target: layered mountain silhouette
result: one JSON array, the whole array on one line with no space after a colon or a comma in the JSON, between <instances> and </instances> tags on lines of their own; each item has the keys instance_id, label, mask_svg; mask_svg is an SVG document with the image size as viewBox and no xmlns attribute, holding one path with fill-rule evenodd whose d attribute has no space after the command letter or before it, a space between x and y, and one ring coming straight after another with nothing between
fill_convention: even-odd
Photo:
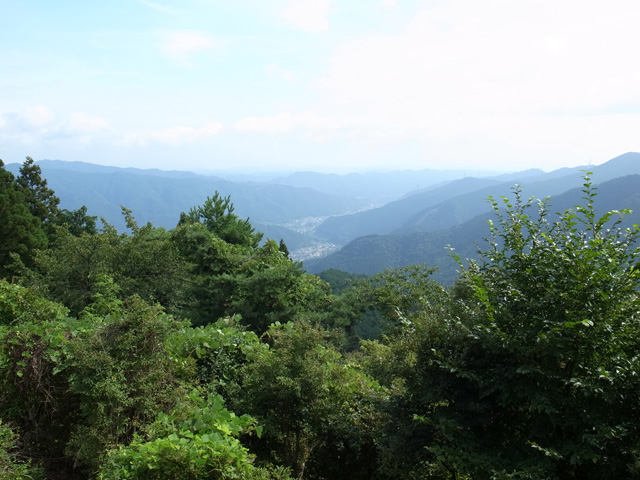
<instances>
[{"instance_id":1,"label":"layered mountain silhouette","mask_svg":"<svg viewBox=\"0 0 640 480\"><path fill-rule=\"evenodd\" d=\"M389 268L422 263L441 268L437 276L444 283L454 280L457 264L449 257L448 244L463 258L474 257L478 246L489 233L487 223L492 214L488 198L510 197L515 184L520 185L524 197L549 198L552 211L561 211L580 203L585 172L591 171L593 183L598 185L597 210L602 213L610 210L629 208L634 210L628 221L640 222L640 153L630 152L599 165L560 169L547 173L536 169L498 175L494 172L469 172L449 170L396 171L341 175L304 172L256 181L240 181L182 171L109 167L89 163L52 160L38 161L44 176L61 200L61 207L73 210L85 205L89 214L99 216L122 232L126 229L121 206L131 209L139 224L151 223L168 229L177 225L180 213L201 204L216 191L231 198L237 215L247 219L268 238L284 239L295 258L305 260L305 267L313 274L332 267L353 273L372 274ZM21 164L8 164L7 168L16 175Z\"/></svg>"},{"instance_id":2,"label":"layered mountain silhouette","mask_svg":"<svg viewBox=\"0 0 640 480\"><path fill-rule=\"evenodd\" d=\"M640 153L627 153L598 166L587 166L561 169L551 172L529 171L512 174L504 177L474 178L459 179L433 189L397 200L375 209L328 219L316 229L316 233L329 241L343 245L360 236L374 234L403 234L424 231L431 231L452 227L491 209L486 200L489 196L508 196L516 183L522 185L526 195L541 198L558 194L582 185L582 177L585 171L593 171L594 182L601 182L625 175L640 174Z\"/></svg>"},{"instance_id":3,"label":"layered mountain silhouette","mask_svg":"<svg viewBox=\"0 0 640 480\"><path fill-rule=\"evenodd\" d=\"M341 249L323 258L308 261L304 264L310 272L315 273L331 268L340 269L351 273L372 274L388 269L413 264L425 264L439 269L434 278L447 284L456 278L457 263L451 258L450 246L461 258L475 258L479 247L483 248L484 240L489 234L488 221L495 217L487 198L511 197L515 183L510 181L504 183L483 188L442 201L413 214L389 235L367 235L354 239ZM624 217L624 225L640 224L640 153L628 153L598 166L562 170L562 176L555 172L518 181L524 198L534 197L538 199L549 197L548 208L551 216L584 202L584 171L592 172L591 179L596 188L595 206L598 216L613 210L631 209L631 213ZM393 203L410 205L405 198ZM377 211L392 208L390 204ZM370 216L367 220L375 225Z\"/></svg>"}]
</instances>

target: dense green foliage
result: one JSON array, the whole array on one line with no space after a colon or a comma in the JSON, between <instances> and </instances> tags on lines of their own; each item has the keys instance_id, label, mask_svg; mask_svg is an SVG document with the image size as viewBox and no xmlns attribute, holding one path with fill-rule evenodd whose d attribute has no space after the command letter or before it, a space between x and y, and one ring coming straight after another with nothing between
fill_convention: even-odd
<instances>
[{"instance_id":1,"label":"dense green foliage","mask_svg":"<svg viewBox=\"0 0 640 480\"><path fill-rule=\"evenodd\" d=\"M329 332L302 321L294 323L272 325L267 333L271 341L271 348L253 350L242 372L242 394L236 401L237 408L256 417L265 426L265 444L261 447L274 461L290 467L297 478L302 478L308 467L313 470L312 478L322 477L330 473L331 478L370 478L372 470L366 467L367 454L375 454L373 432L381 417L374 407L384 393L375 381L364 373L355 362L343 357L332 344Z\"/></svg>"},{"instance_id":2,"label":"dense green foliage","mask_svg":"<svg viewBox=\"0 0 640 480\"><path fill-rule=\"evenodd\" d=\"M0 478L155 479L477 479L599 479L640 478L640 365L638 227L628 225L628 211L598 213L595 188L586 175L580 205L551 216L546 199L536 206L516 187L513 200L490 200L494 213L487 244L475 261L465 262L455 250L460 272L452 289L434 281L432 267L412 265L364 278L330 270L320 279L289 258L286 245L267 239L234 214L230 198L215 194L183 215L174 230L138 224L130 210L122 208L126 234L105 223L99 231L87 209L62 211L35 164L28 158L20 178L0 167L0 212L5 230L0 255L0 355Z\"/></svg>"},{"instance_id":3,"label":"dense green foliage","mask_svg":"<svg viewBox=\"0 0 640 480\"><path fill-rule=\"evenodd\" d=\"M4 169L4 164L0 159L0 237L2 241L0 245L0 275L5 276L10 275L12 262L12 254L18 256L25 264L31 264L31 259L36 249L45 248L47 244L47 239L42 227L40 219L33 215L30 210L29 205L22 190L11 173Z\"/></svg>"},{"instance_id":4,"label":"dense green foliage","mask_svg":"<svg viewBox=\"0 0 640 480\"><path fill-rule=\"evenodd\" d=\"M278 479L285 480L289 478L285 469L268 470L254 467L247 450L236 437L241 434L255 433L259 435L261 430L252 418L246 415L239 417L225 408L222 397L211 395L203 399L200 392L195 390L177 403L168 414L160 413L155 421L149 427L149 434L144 438L137 435L129 445L116 448L108 452L106 460L100 471L99 478L104 480L117 479L171 479L182 480L219 479L259 480Z\"/></svg>"},{"instance_id":5,"label":"dense green foliage","mask_svg":"<svg viewBox=\"0 0 640 480\"><path fill-rule=\"evenodd\" d=\"M488 251L482 252L482 261L466 268L445 312L435 317L420 310L410 337L400 336L391 345L402 352L409 347L413 353L399 400L394 407L402 415L415 418L404 426L421 447L407 455L406 444L396 455L413 468L455 478L636 478L638 474L638 368L638 262L637 228L618 228L616 211L599 218L594 213L595 191L588 180L585 186L586 204L551 221L543 201L536 216L530 215L530 203L522 200L517 189L513 206L505 199L506 212L501 212L499 202L492 202L499 224L492 225Z\"/></svg>"},{"instance_id":6,"label":"dense green foliage","mask_svg":"<svg viewBox=\"0 0 640 480\"><path fill-rule=\"evenodd\" d=\"M426 364L440 360L453 374L438 387L445 390L448 382L455 382L459 389L446 399L459 410L453 415L444 408L439 414L439 432L455 439L454 422L461 426L467 441L464 456L447 445L439 452L479 479L487 464L503 477L572 478L629 478L638 473L638 398L640 386L637 376L640 367L637 287L640 277L637 266L639 229L619 227L622 213L611 212L598 218L595 213L595 191L587 177L584 204L551 221L544 201L534 218L526 214L531 202L524 202L516 189L514 206L507 203L507 214L500 214L498 202L492 202L499 224L492 225L489 249L483 253L482 261L465 272L463 282L473 295L471 319L458 328L467 328L470 334L464 341L466 351L451 355L444 349L432 349L421 362ZM481 420L463 420L464 409L479 416ZM478 398L470 398L472 391Z\"/></svg>"},{"instance_id":7,"label":"dense green foliage","mask_svg":"<svg viewBox=\"0 0 640 480\"><path fill-rule=\"evenodd\" d=\"M58 206L60 202L54 191L47 186L47 180L43 179L41 175L41 170L31 157L27 157L20 170L20 175L17 179L17 185L24 196L30 212L33 216L39 219L45 231L49 231L51 225L57 221L60 213Z\"/></svg>"},{"instance_id":8,"label":"dense green foliage","mask_svg":"<svg viewBox=\"0 0 640 480\"><path fill-rule=\"evenodd\" d=\"M230 197L222 198L217 191L213 197L208 197L202 206L193 207L187 214L183 213L180 218L179 225L190 223L202 223L208 231L214 234L222 240L230 244L248 246L253 248L257 247L263 235L255 232L248 219L242 221L233 213L234 209Z\"/></svg>"},{"instance_id":9,"label":"dense green foliage","mask_svg":"<svg viewBox=\"0 0 640 480\"><path fill-rule=\"evenodd\" d=\"M32 467L29 461L20 457L19 452L17 452L16 444L18 443L18 435L12 429L5 425L0 420L0 480L30 479L41 478L41 471Z\"/></svg>"}]
</instances>

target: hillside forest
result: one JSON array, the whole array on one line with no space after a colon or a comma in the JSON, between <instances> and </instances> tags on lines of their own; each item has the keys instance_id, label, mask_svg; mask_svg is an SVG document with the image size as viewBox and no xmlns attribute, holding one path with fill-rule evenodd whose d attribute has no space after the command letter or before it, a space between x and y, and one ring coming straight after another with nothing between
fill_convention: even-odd
<instances>
[{"instance_id":1,"label":"hillside forest","mask_svg":"<svg viewBox=\"0 0 640 480\"><path fill-rule=\"evenodd\" d=\"M529 198L517 184L509 194L487 198L492 214L480 224L487 239L476 246L473 261L451 248L448 259L458 267L455 279L447 286L435 280L432 266L419 263L367 276L329 269L312 276L292 258L285 242L266 238L235 212L233 199L214 190L202 203L182 211L173 228L138 223L134 212L122 206L123 230L92 215L88 208L64 209L36 163L28 157L15 176L0 162L0 479L387 479L391 480L588 479L640 478L640 359L638 226L628 223L630 210L601 212L591 172L583 172L581 196L575 205L556 214L545 198Z\"/></svg>"}]
</instances>

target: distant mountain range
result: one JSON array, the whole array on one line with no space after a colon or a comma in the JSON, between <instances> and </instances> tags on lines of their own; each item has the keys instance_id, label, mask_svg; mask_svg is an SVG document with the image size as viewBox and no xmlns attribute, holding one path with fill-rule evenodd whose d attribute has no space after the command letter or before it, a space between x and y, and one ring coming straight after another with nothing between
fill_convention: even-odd
<instances>
[{"instance_id":1,"label":"distant mountain range","mask_svg":"<svg viewBox=\"0 0 640 480\"><path fill-rule=\"evenodd\" d=\"M274 184L310 188L326 193L336 195L344 195L346 191L351 197L362 201L373 206L379 206L409 194L421 192L431 187L467 177L486 177L498 175L494 172L477 170L473 171L424 169L422 170L408 170L343 174L323 174L315 172L297 172L287 176L282 176L272 179L269 183Z\"/></svg>"},{"instance_id":2,"label":"distant mountain range","mask_svg":"<svg viewBox=\"0 0 640 480\"><path fill-rule=\"evenodd\" d=\"M487 178L465 178L459 180L455 180L438 187L434 187L424 192L410 195L377 208L356 213L332 217L324 221L316 230L316 234L330 242L343 245L358 237L373 234L388 234L401 227L412 217L428 207L434 207L451 198L486 188L496 188L503 183Z\"/></svg>"},{"instance_id":3,"label":"distant mountain range","mask_svg":"<svg viewBox=\"0 0 640 480\"><path fill-rule=\"evenodd\" d=\"M451 283L456 277L457 264L449 257L448 244L463 258L475 258L478 247L489 234L488 222L493 216L487 197L509 197L514 186L514 181L482 186L486 180L479 181L466 179L445 185L441 202L436 202L425 194L421 194L424 209L416 212L416 196L394 202L378 209L351 215L350 231L364 225L374 226L393 232L387 235L371 234L354 239L340 250L322 258L307 261L304 266L313 274L333 267L353 273L372 274L387 269L413 264L426 264L440 269L435 278L445 283ZM597 185L596 210L599 215L611 210L632 209L633 213L626 218L626 224L640 224L640 153L627 153L598 166L567 169L519 180L525 197L549 198L549 212L561 212L581 203L584 169L593 172L592 181ZM319 232L326 231L327 225L332 226L337 219L333 218L318 227ZM459 193L471 185L481 187L469 193ZM398 227L392 230L390 226L394 218ZM341 224L343 233L349 230ZM446 187L451 189L447 196ZM331 234L338 238L334 230Z\"/></svg>"},{"instance_id":4,"label":"distant mountain range","mask_svg":"<svg viewBox=\"0 0 640 480\"><path fill-rule=\"evenodd\" d=\"M523 185L526 195L541 198L559 194L582 184L582 176L585 170L594 172L594 182L601 182L625 175L640 174L640 153L627 153L598 166L586 167L564 168L548 173L537 171L527 171L500 177L458 179L436 188L400 199L375 209L328 219L316 229L317 235L339 245L343 245L360 236L374 234L380 235L393 233L400 234L425 231L432 231L452 227L491 209L486 200L489 196L508 196L515 184Z\"/></svg>"},{"instance_id":5,"label":"distant mountain range","mask_svg":"<svg viewBox=\"0 0 640 480\"><path fill-rule=\"evenodd\" d=\"M131 209L139 224L150 222L157 227L172 228L177 224L180 213L201 204L216 191L225 196L230 195L237 215L243 218L249 218L253 226L270 238L284 239L292 253L299 258L314 257L337 247L315 233L315 227L328 217L347 214L368 208L374 203L378 204L388 198L395 199L410 192L420 186L425 188L446 180L465 176L463 171L448 171L426 170L414 173L407 171L342 175L303 173L257 181L257 176L233 178L251 178L247 181L233 181L217 176L199 175L192 172L110 167L83 162L68 162L57 160L42 160L37 162L50 186L61 199L61 208L73 210L85 205L89 214L99 216L122 232L127 228L121 212L121 206ZM21 164L8 164L7 169L17 174Z\"/></svg>"},{"instance_id":6,"label":"distant mountain range","mask_svg":"<svg viewBox=\"0 0 640 480\"><path fill-rule=\"evenodd\" d=\"M316 241L313 236L299 233L286 226L310 217L322 218L364 208L363 203L348 196L330 194L311 189L265 183L261 184L232 182L219 177L198 175L190 172L108 167L81 162L70 162L44 160L37 162L50 186L61 200L61 208L73 210L85 205L89 214L101 217L121 231L127 228L121 212L121 206L131 209L139 224L151 223L168 229L176 226L180 213L201 204L216 191L225 196L230 195L235 208L235 213L242 218L250 218L252 225L270 237L278 240L283 237L293 249L304 247ZM7 169L17 174L21 164L8 164Z\"/></svg>"},{"instance_id":7,"label":"distant mountain range","mask_svg":"<svg viewBox=\"0 0 640 480\"><path fill-rule=\"evenodd\" d=\"M249 219L254 227L270 238L284 239L294 257L305 261L305 267L313 274L332 267L354 273L372 274L388 268L423 263L441 268L436 278L447 283L455 278L456 263L448 256L447 245L453 246L462 258L473 257L477 249L475 245L488 235L487 221L491 215L487 197L509 196L515 184L521 184L524 195L538 198L551 197L552 211L560 211L579 203L585 169L593 172L593 181L600 187L596 205L604 212L612 209L633 208L636 212L630 218L640 224L640 153L627 153L600 165L560 169L547 173L536 169L506 174L445 170L397 171L341 175L300 172L289 175L250 181L234 180L182 171L109 167L80 162L44 160L38 162L49 184L61 199L61 207L72 210L86 204L89 214L101 217L121 231L126 229L120 206L131 209L139 224L150 223L169 229L177 224L180 213L201 204L216 191L225 196L230 195L237 215ZM17 174L20 164L8 164L7 169Z\"/></svg>"}]
</instances>

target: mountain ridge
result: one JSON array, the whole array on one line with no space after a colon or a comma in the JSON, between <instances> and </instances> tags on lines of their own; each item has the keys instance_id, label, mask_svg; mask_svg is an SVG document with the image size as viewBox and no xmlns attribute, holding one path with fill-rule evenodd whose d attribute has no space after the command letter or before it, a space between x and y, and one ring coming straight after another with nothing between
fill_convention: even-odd
<instances>
[{"instance_id":1,"label":"mountain ridge","mask_svg":"<svg viewBox=\"0 0 640 480\"><path fill-rule=\"evenodd\" d=\"M329 218L316 228L317 235L339 245L344 245L357 237L372 234L404 234L421 231L431 231L451 227L489 210L486 198L490 196L508 196L515 184L524 185L531 195L541 198L558 194L581 185L584 171L593 171L598 181L605 181L625 174L640 173L640 153L629 152L596 166L582 166L560 169L536 175L536 170L504 175L507 181L491 183L483 186L481 181L490 181L491 177L475 183L476 188L465 188L465 179L457 180L420 194L405 197L377 208L345 216ZM438 194L433 196L434 189Z\"/></svg>"},{"instance_id":2,"label":"mountain ridge","mask_svg":"<svg viewBox=\"0 0 640 480\"><path fill-rule=\"evenodd\" d=\"M452 247L457 255L464 259L476 258L477 248L490 233L488 221L495 218L493 212L488 211L452 227L438 230L412 232L404 234L395 233L388 235L370 235L356 238L340 250L320 259L315 259L305 262L305 267L311 274L334 268L355 274L364 274L371 275L389 269L414 264L425 264L439 269L434 275L435 280L448 284L455 280L458 265L449 255L448 246ZM630 174L595 184L595 204L596 214L600 216L609 211L629 208L633 212L626 216L622 225L629 228L632 224L640 224L640 174ZM548 210L553 218L557 212L561 212L583 202L583 187L577 187L548 198ZM524 198L529 198L526 188L522 193ZM592 177L593 182L598 178Z\"/></svg>"},{"instance_id":3,"label":"mountain ridge","mask_svg":"<svg viewBox=\"0 0 640 480\"><path fill-rule=\"evenodd\" d=\"M320 191L315 188L280 184L278 177L260 182L233 181L214 175L202 175L185 171L112 167L82 162L67 162L60 160L42 160L37 162L49 184L61 199L61 208L72 210L86 204L89 215L98 215L122 231L126 228L120 205L131 210L139 223L150 223L166 228L175 228L180 213L201 204L216 191L231 198L238 216L249 219L256 229L277 240L283 238L296 258L302 259L323 255L358 238L385 235L403 236L416 233L435 233L450 229L488 211L487 196L508 196L515 183L524 184L524 194L538 196L558 195L571 188L580 187L584 170L594 171L594 180L599 182L628 173L640 173L640 153L628 152L599 165L564 168L548 172L535 169L483 177L464 176L453 180L441 180L445 177L460 175L460 171L421 170L422 174L430 174L430 185L423 188L394 192L403 195L373 210L357 188L350 189L340 182L332 186L340 195ZM407 176L416 179L415 171L402 170L395 172L342 175L333 175L298 172L301 178L322 183L334 179L373 179L371 190L379 189L381 180L394 178L395 185L406 181ZM21 164L7 164L6 169L18 173Z\"/></svg>"}]
</instances>

